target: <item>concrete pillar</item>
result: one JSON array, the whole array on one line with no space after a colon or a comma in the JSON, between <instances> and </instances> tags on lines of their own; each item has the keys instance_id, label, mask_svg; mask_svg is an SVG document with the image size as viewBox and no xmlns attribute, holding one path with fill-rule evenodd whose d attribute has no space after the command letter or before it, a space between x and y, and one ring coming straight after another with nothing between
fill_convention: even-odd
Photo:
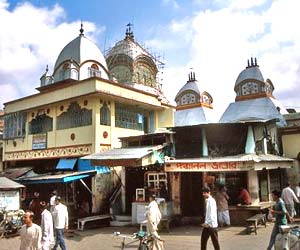
<instances>
[{"instance_id":1,"label":"concrete pillar","mask_svg":"<svg viewBox=\"0 0 300 250\"><path fill-rule=\"evenodd\" d=\"M247 154L251 154L255 153L255 143L253 129L251 125L249 125L248 128L246 144L245 149L245 153Z\"/></svg>"},{"instance_id":2,"label":"concrete pillar","mask_svg":"<svg viewBox=\"0 0 300 250\"><path fill-rule=\"evenodd\" d=\"M263 153L266 154L268 153L267 146L267 140L265 137L263 140Z\"/></svg>"},{"instance_id":3,"label":"concrete pillar","mask_svg":"<svg viewBox=\"0 0 300 250\"><path fill-rule=\"evenodd\" d=\"M203 157L207 157L208 155L208 148L206 135L205 128L203 128L201 129L202 133L202 155Z\"/></svg>"},{"instance_id":4,"label":"concrete pillar","mask_svg":"<svg viewBox=\"0 0 300 250\"><path fill-rule=\"evenodd\" d=\"M257 171L253 170L249 170L248 173L248 190L250 195L252 199L252 204L257 204L259 201L259 187Z\"/></svg>"},{"instance_id":5,"label":"concrete pillar","mask_svg":"<svg viewBox=\"0 0 300 250\"><path fill-rule=\"evenodd\" d=\"M176 173L170 173L171 185L171 198L173 202L173 213L176 215L180 215L181 213L181 199L180 195L181 183L181 173L174 172Z\"/></svg>"},{"instance_id":6,"label":"concrete pillar","mask_svg":"<svg viewBox=\"0 0 300 250\"><path fill-rule=\"evenodd\" d=\"M126 209L126 192L125 188L126 184L126 168L124 167L122 167L121 174L121 181L123 184L121 188L121 192L122 206L122 212L125 213Z\"/></svg>"},{"instance_id":7,"label":"concrete pillar","mask_svg":"<svg viewBox=\"0 0 300 250\"><path fill-rule=\"evenodd\" d=\"M96 99L93 99L92 111L93 113L92 125L93 129L92 138L92 152L95 153L100 152L100 147L101 139L100 141L101 136L100 131L100 105L99 100L95 98Z\"/></svg>"}]
</instances>

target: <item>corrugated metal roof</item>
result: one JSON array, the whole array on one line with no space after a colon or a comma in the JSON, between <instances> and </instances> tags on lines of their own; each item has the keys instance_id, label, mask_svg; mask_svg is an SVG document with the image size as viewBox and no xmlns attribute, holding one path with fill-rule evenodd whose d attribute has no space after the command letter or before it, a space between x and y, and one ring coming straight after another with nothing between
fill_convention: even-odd
<instances>
[{"instance_id":1,"label":"corrugated metal roof","mask_svg":"<svg viewBox=\"0 0 300 250\"><path fill-rule=\"evenodd\" d=\"M1 172L1 176L6 177L12 180L13 180L25 174L31 170L32 170L32 167L24 167L20 168L9 168L5 169L5 170L2 174Z\"/></svg>"},{"instance_id":2,"label":"corrugated metal roof","mask_svg":"<svg viewBox=\"0 0 300 250\"><path fill-rule=\"evenodd\" d=\"M87 175L91 174L95 174L96 172L95 170L92 170L88 171L80 171L65 173L52 173L38 174L32 171L32 173L31 173L26 176L18 178L17 181L21 181L19 182L26 181L41 181L38 183L42 183L43 179L46 183L46 181L51 182L51 180L62 180L65 178L70 177Z\"/></svg>"},{"instance_id":3,"label":"corrugated metal roof","mask_svg":"<svg viewBox=\"0 0 300 250\"><path fill-rule=\"evenodd\" d=\"M137 147L121 148L117 148L113 149L103 152L97 153L82 157L81 159L100 160L109 160L136 159L140 159L145 156L152 153L155 150L161 149L163 146L161 145L159 146L151 146Z\"/></svg>"},{"instance_id":4,"label":"corrugated metal roof","mask_svg":"<svg viewBox=\"0 0 300 250\"><path fill-rule=\"evenodd\" d=\"M291 162L295 161L293 159L279 156L270 154L258 154L260 155L254 154L241 154L237 155L220 157L205 157L201 158L177 159L174 160L168 159L164 162L247 162L251 161L256 162L281 162Z\"/></svg>"},{"instance_id":5,"label":"corrugated metal roof","mask_svg":"<svg viewBox=\"0 0 300 250\"><path fill-rule=\"evenodd\" d=\"M5 177L0 177L0 189L16 189L25 187L25 186L20 184Z\"/></svg>"},{"instance_id":6,"label":"corrugated metal roof","mask_svg":"<svg viewBox=\"0 0 300 250\"><path fill-rule=\"evenodd\" d=\"M286 122L283 116L277 109L277 107L271 99L272 98L264 97L266 98L261 98L242 101L234 102L229 105L219 121L219 122L224 123L229 123L241 121L254 121L262 120L264 121L278 118L279 122L277 123L280 127L286 125Z\"/></svg>"}]
</instances>

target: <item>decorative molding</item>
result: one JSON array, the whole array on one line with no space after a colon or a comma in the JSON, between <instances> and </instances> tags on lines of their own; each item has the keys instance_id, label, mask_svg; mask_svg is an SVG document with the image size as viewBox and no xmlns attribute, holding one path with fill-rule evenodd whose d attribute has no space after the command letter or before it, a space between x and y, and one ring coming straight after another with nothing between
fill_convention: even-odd
<instances>
[{"instance_id":1,"label":"decorative molding","mask_svg":"<svg viewBox=\"0 0 300 250\"><path fill-rule=\"evenodd\" d=\"M51 148L43 150L38 150L22 151L5 153L4 158L5 161L12 161L25 160L44 159L55 158L70 157L87 155L92 153L92 145L90 144L84 144L86 145L70 146L55 148Z\"/></svg>"},{"instance_id":2,"label":"decorative molding","mask_svg":"<svg viewBox=\"0 0 300 250\"><path fill-rule=\"evenodd\" d=\"M275 99L273 95L268 93L262 92L264 93L258 93L250 94L242 96L236 96L235 100L236 102L241 101L249 100L251 99L255 99L267 97L270 97Z\"/></svg>"},{"instance_id":3,"label":"decorative molding","mask_svg":"<svg viewBox=\"0 0 300 250\"><path fill-rule=\"evenodd\" d=\"M200 107L205 107L211 109L213 109L212 105L205 103L200 102L200 103L185 104L185 105L178 106L177 105L176 110L183 110L195 108Z\"/></svg>"},{"instance_id":4,"label":"decorative molding","mask_svg":"<svg viewBox=\"0 0 300 250\"><path fill-rule=\"evenodd\" d=\"M111 144L100 144L100 152L104 152L110 150L111 148Z\"/></svg>"}]
</instances>

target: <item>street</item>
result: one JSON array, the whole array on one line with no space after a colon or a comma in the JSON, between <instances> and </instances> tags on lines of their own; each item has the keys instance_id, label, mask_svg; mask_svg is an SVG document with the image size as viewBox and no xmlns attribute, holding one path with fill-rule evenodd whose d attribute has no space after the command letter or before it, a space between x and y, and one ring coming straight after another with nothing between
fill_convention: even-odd
<instances>
[{"instance_id":1,"label":"street","mask_svg":"<svg viewBox=\"0 0 300 250\"><path fill-rule=\"evenodd\" d=\"M66 237L66 241L67 249L78 250L111 250L120 249L122 239L121 237L113 236L113 232L117 231L123 234L131 234L139 230L135 227L101 227L103 228L92 229L88 229L82 232L76 231ZM221 249L226 250L259 250L266 249L268 244L273 224L269 224L266 228L260 226L256 236L253 232L250 236L245 233L245 227L233 227L223 228L219 230L219 236ZM160 234L165 241L165 250L196 250L200 249L200 236L201 228L196 226L183 226L171 228L170 233L162 232ZM12 238L0 240L0 250L15 250L19 249L20 240L18 236ZM136 249L137 243L129 246L124 249ZM214 249L209 239L208 250ZM131 241L126 239L126 243Z\"/></svg>"}]
</instances>

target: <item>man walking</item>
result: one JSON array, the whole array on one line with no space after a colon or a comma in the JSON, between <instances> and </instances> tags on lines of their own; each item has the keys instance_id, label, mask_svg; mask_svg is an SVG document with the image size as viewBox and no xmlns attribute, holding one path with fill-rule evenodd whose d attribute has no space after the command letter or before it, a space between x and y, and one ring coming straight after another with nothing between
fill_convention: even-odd
<instances>
[{"instance_id":1,"label":"man walking","mask_svg":"<svg viewBox=\"0 0 300 250\"><path fill-rule=\"evenodd\" d=\"M48 250L50 249L50 245L54 243L53 226L53 221L51 213L46 209L47 203L44 201L40 202L42 210L41 219L42 238L42 250Z\"/></svg>"},{"instance_id":2,"label":"man walking","mask_svg":"<svg viewBox=\"0 0 300 250\"><path fill-rule=\"evenodd\" d=\"M54 189L51 194L50 201L50 211L52 214L54 210L56 203L55 205L55 200L57 193L56 189L55 191Z\"/></svg>"},{"instance_id":3,"label":"man walking","mask_svg":"<svg viewBox=\"0 0 300 250\"><path fill-rule=\"evenodd\" d=\"M299 202L300 200L300 182L299 182L295 189L295 193L298 199ZM300 215L300 203L297 203L296 206L296 211L299 217Z\"/></svg>"},{"instance_id":4,"label":"man walking","mask_svg":"<svg viewBox=\"0 0 300 250\"><path fill-rule=\"evenodd\" d=\"M212 196L210 194L210 188L206 187L205 186L202 190L203 196L205 199L206 206L205 221L202 225L203 227L201 238L201 250L206 250L207 248L207 241L210 236L215 250L220 250L220 247L218 239L218 233L217 229L218 225L217 220L217 209L216 202Z\"/></svg>"},{"instance_id":5,"label":"man walking","mask_svg":"<svg viewBox=\"0 0 300 250\"><path fill-rule=\"evenodd\" d=\"M55 244L53 249L56 250L59 244L62 250L66 250L66 248L64 238L64 229L68 230L68 211L66 206L61 203L61 198L60 196L56 196L55 201L56 205L53 212L53 217L54 225L56 233L56 239Z\"/></svg>"},{"instance_id":6,"label":"man walking","mask_svg":"<svg viewBox=\"0 0 300 250\"><path fill-rule=\"evenodd\" d=\"M288 211L286 209L284 202L280 197L282 192L275 190L273 191L272 192L272 197L275 202L276 202L274 206L270 211L276 219L275 222L271 235L268 248L267 249L267 250L271 250L275 242L276 236L279 232L279 226L282 225L287 225L287 216L290 218Z\"/></svg>"},{"instance_id":7,"label":"man walking","mask_svg":"<svg viewBox=\"0 0 300 250\"><path fill-rule=\"evenodd\" d=\"M42 235L41 231L41 227L33 223L33 219L34 213L31 211L26 211L23 218L24 224L21 228L20 231L21 244L20 245L20 250L40 250L41 248L41 239Z\"/></svg>"},{"instance_id":8,"label":"man walking","mask_svg":"<svg viewBox=\"0 0 300 250\"><path fill-rule=\"evenodd\" d=\"M289 183L288 182L286 186L282 191L282 196L281 196L285 204L286 208L289 213L289 215L293 218L296 214L294 202L299 203L299 201L294 192L291 188Z\"/></svg>"},{"instance_id":9,"label":"man walking","mask_svg":"<svg viewBox=\"0 0 300 250\"><path fill-rule=\"evenodd\" d=\"M230 226L230 220L228 203L229 197L226 191L225 185L224 187L223 185L219 187L219 190L217 194L216 193L216 198L218 214L218 218L220 226L221 227L226 226Z\"/></svg>"}]
</instances>

